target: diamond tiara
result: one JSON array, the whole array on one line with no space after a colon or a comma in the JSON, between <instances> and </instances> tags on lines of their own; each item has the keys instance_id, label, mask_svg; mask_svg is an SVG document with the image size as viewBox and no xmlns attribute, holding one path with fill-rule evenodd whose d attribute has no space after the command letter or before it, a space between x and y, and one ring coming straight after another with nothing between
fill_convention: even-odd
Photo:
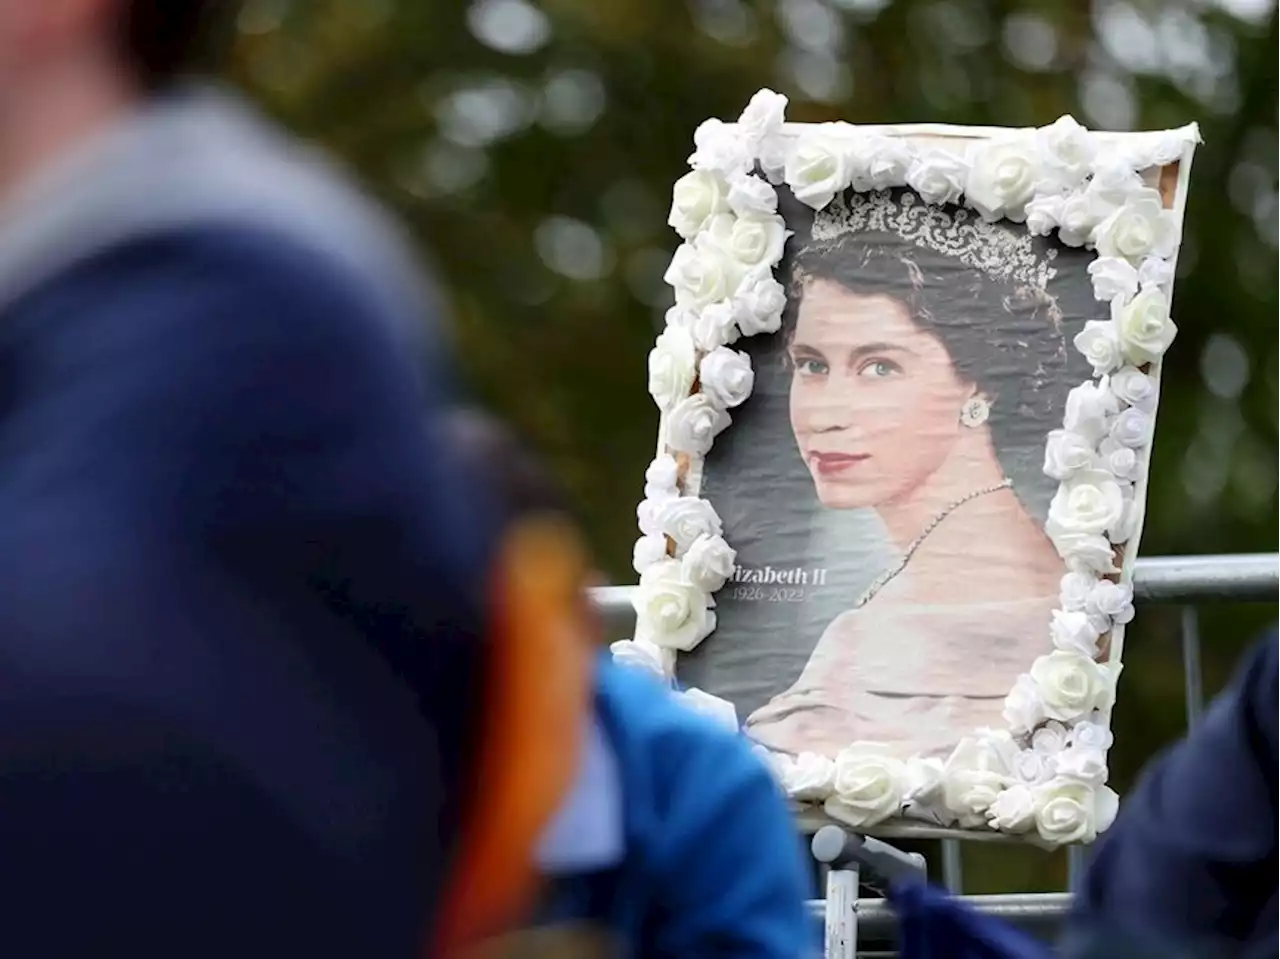
<instances>
[{"instance_id":1,"label":"diamond tiara","mask_svg":"<svg viewBox=\"0 0 1280 959\"><path fill-rule=\"evenodd\" d=\"M912 192L905 190L897 201L889 191L860 193L850 191L835 199L815 215L811 235L813 241L830 241L845 235L867 232L889 233L914 244L953 258L1000 281L1030 286L1044 291L1057 271L1050 264L1057 254L1055 249L1039 255L1033 237L1023 229L989 223L971 211L961 208L954 212L924 203Z\"/></svg>"}]
</instances>

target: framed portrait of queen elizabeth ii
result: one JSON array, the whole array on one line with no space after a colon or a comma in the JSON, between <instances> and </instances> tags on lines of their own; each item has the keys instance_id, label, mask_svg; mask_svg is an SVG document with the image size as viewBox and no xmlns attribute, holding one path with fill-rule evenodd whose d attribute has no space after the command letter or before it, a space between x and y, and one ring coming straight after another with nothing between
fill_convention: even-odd
<instances>
[{"instance_id":1,"label":"framed portrait of queen elizabeth ii","mask_svg":"<svg viewBox=\"0 0 1280 959\"><path fill-rule=\"evenodd\" d=\"M1003 832L1050 844L1090 840L1115 814L1104 765L1124 627L1133 616L1129 574L1141 527L1161 357L1175 336L1168 306L1195 129L1126 135L1091 134L1068 117L1040 130L785 125L781 97L763 90L736 124L704 124L688 174L675 189L670 222L683 239L667 275L677 298L650 359L650 389L662 413L659 446L639 510L637 638L618 654L650 661L697 703L734 722L769 756L790 795L860 829L906 819L971 832Z\"/></svg>"}]
</instances>

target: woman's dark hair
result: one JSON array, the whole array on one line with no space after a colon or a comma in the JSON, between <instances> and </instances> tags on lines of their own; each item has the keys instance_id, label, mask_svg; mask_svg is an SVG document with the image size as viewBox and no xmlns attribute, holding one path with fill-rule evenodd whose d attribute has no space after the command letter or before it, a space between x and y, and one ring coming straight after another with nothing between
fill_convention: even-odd
<instances>
[{"instance_id":1,"label":"woman's dark hair","mask_svg":"<svg viewBox=\"0 0 1280 959\"><path fill-rule=\"evenodd\" d=\"M541 462L499 421L481 412L470 409L459 409L446 414L440 421L440 438L450 446L465 471L490 483L506 509L517 519L539 514L554 514L570 519L575 518L571 501Z\"/></svg>"},{"instance_id":2,"label":"woman's dark hair","mask_svg":"<svg viewBox=\"0 0 1280 959\"><path fill-rule=\"evenodd\" d=\"M850 232L831 239L810 240L789 255L789 303L784 319L785 340L790 341L806 283L829 281L855 294L888 296L902 303L916 326L940 340L960 376L973 383L991 403L988 424L1000 459L1042 456L1044 435L1060 426L1066 392L1081 381L1080 373L1070 369L1062 312L1052 291L996 278L953 257L889 232ZM945 209L960 220L974 214L953 207Z\"/></svg>"},{"instance_id":3,"label":"woman's dark hair","mask_svg":"<svg viewBox=\"0 0 1280 959\"><path fill-rule=\"evenodd\" d=\"M128 64L140 86L147 93L159 92L190 74L216 69L218 60L226 45L241 3L237 0L122 0L119 18L118 36Z\"/></svg>"}]
</instances>

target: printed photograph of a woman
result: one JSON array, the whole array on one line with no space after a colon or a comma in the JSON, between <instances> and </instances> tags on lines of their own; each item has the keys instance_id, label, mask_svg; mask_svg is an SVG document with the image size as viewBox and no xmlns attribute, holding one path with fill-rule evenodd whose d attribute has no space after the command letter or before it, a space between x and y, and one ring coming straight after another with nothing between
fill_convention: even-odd
<instances>
[{"instance_id":1,"label":"printed photograph of a woman","mask_svg":"<svg viewBox=\"0 0 1280 959\"><path fill-rule=\"evenodd\" d=\"M1017 676L1050 647L1048 628L1064 567L1042 528L1047 480L1038 475L1047 431L1060 425L1066 392L1089 374L1072 364L1061 305L1057 249L1031 237L1020 224L985 224L970 211L925 206L911 191L838 197L797 240L786 264L790 308L773 349L786 402L786 427L777 422L812 491L815 528L846 511L862 511L883 547L856 592L841 597L810 591L828 607L826 619L794 679L778 682L761 705L743 702L746 732L759 743L779 752L834 752L856 740L884 742L902 755L943 755L975 727L1000 725L1003 701ZM863 562L876 551L814 535L828 557L807 557L813 565ZM718 644L733 643L734 615L722 615ZM738 563L753 562L750 543ZM705 493L715 501L716 476Z\"/></svg>"}]
</instances>

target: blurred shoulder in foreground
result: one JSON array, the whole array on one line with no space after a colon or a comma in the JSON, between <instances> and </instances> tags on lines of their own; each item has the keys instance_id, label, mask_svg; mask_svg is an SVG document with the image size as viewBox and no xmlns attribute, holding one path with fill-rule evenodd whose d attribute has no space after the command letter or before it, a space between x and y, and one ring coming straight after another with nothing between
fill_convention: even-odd
<instances>
[{"instance_id":1,"label":"blurred shoulder in foreground","mask_svg":"<svg viewBox=\"0 0 1280 959\"><path fill-rule=\"evenodd\" d=\"M1253 648L1230 685L1187 736L1151 763L1132 792L1124 798L1116 824L1101 838L1077 894L1078 904L1064 955L1075 957L1274 957L1277 939L1277 638L1274 630Z\"/></svg>"},{"instance_id":2,"label":"blurred shoulder in foreground","mask_svg":"<svg viewBox=\"0 0 1280 959\"><path fill-rule=\"evenodd\" d=\"M0 200L0 674L0 858L18 883L8 901L7 941L14 953L35 957L104 951L156 954L418 955L447 882L492 700L492 584L500 551L497 501L422 430L422 416L449 396L436 304L395 231L356 192L226 93L177 85L107 111L91 132L58 151ZM0 155L8 159L35 102L55 87L30 78L72 72L59 63L32 62L0 108ZM96 5L57 1L21 6L17 24L46 39ZM79 24L86 32L111 19L100 10ZM58 52L94 37L59 36ZM99 96L85 85L79 104Z\"/></svg>"}]
</instances>

